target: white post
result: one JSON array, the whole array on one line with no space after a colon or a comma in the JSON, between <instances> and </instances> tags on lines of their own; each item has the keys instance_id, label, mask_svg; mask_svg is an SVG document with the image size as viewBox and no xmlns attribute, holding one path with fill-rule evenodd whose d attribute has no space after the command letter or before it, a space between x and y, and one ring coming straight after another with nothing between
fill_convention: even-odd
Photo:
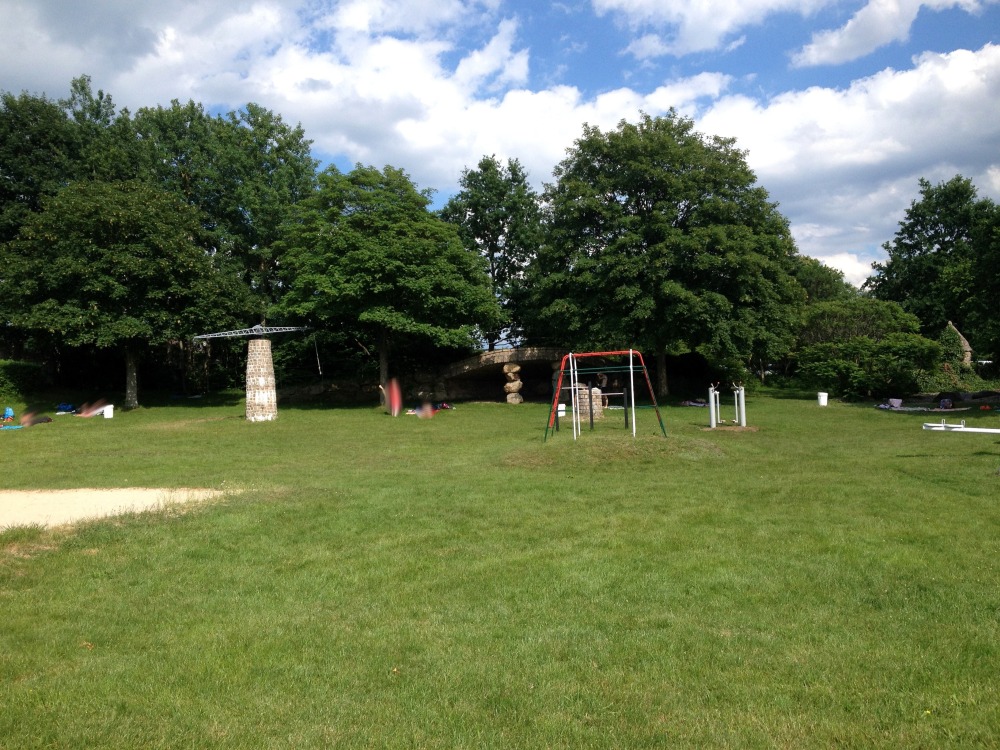
<instances>
[{"instance_id":1,"label":"white post","mask_svg":"<svg viewBox=\"0 0 1000 750\"><path fill-rule=\"evenodd\" d=\"M743 386L740 386L738 392L738 402L739 424L742 427L746 427L745 395L745 391Z\"/></svg>"},{"instance_id":2,"label":"white post","mask_svg":"<svg viewBox=\"0 0 1000 750\"><path fill-rule=\"evenodd\" d=\"M630 393L632 412L632 433L633 439L636 435L636 424L635 395L634 379L633 356L633 350L629 349L629 367Z\"/></svg>"},{"instance_id":3,"label":"white post","mask_svg":"<svg viewBox=\"0 0 1000 750\"><path fill-rule=\"evenodd\" d=\"M710 385L709 390L709 398L710 428L712 429L716 428L717 424L716 397L716 392L714 386Z\"/></svg>"},{"instance_id":4,"label":"white post","mask_svg":"<svg viewBox=\"0 0 1000 750\"><path fill-rule=\"evenodd\" d=\"M575 356L571 355L571 383L574 408L573 422L574 426L574 441L582 434L581 425L581 418L582 402L579 396L578 364Z\"/></svg>"}]
</instances>

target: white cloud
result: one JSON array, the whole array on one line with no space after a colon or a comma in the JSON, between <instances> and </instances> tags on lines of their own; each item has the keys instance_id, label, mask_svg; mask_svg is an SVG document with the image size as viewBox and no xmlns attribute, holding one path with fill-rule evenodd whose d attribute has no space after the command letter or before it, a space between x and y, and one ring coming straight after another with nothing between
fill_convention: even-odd
<instances>
[{"instance_id":1,"label":"white cloud","mask_svg":"<svg viewBox=\"0 0 1000 750\"><path fill-rule=\"evenodd\" d=\"M748 26L758 25L771 15L786 12L809 15L837 0L743 0L736 2L729 0L674 0L667 2L660 0L590 0L597 14L612 16L633 29L670 30L668 39L663 33L647 33L632 43L627 49L641 59L667 54L680 56L694 52L717 49L733 43L732 37Z\"/></svg>"},{"instance_id":2,"label":"white cloud","mask_svg":"<svg viewBox=\"0 0 1000 750\"><path fill-rule=\"evenodd\" d=\"M524 50L514 52L512 48L517 34L517 23L507 19L500 24L497 33L485 47L474 51L461 60L456 69L454 77L458 84L473 92L488 79L495 77L493 84L494 88L510 85L523 84L528 78L528 53Z\"/></svg>"},{"instance_id":3,"label":"white cloud","mask_svg":"<svg viewBox=\"0 0 1000 750\"><path fill-rule=\"evenodd\" d=\"M327 13L321 12L315 22L319 25L343 32L349 32L378 35L396 33L423 35L438 32L442 29L460 24L481 11L495 11L500 4L499 0L342 0L335 3L328 3L333 9Z\"/></svg>"},{"instance_id":4,"label":"white cloud","mask_svg":"<svg viewBox=\"0 0 1000 750\"><path fill-rule=\"evenodd\" d=\"M860 288L873 273L871 258L863 258L853 253L836 253L831 255L816 256L823 264L841 271L844 275L845 280L855 286Z\"/></svg>"},{"instance_id":5,"label":"white cloud","mask_svg":"<svg viewBox=\"0 0 1000 750\"><path fill-rule=\"evenodd\" d=\"M938 11L956 7L972 14L980 9L978 0L869 0L844 26L835 30L824 30L813 35L812 41L792 57L792 64L799 67L816 65L844 63L867 55L885 45L907 39L912 25L922 8Z\"/></svg>"},{"instance_id":6,"label":"white cloud","mask_svg":"<svg viewBox=\"0 0 1000 750\"><path fill-rule=\"evenodd\" d=\"M667 42L658 34L646 34L635 39L626 47L625 52L640 60L644 60L663 56L669 54L672 49L671 45Z\"/></svg>"},{"instance_id":7,"label":"white cloud","mask_svg":"<svg viewBox=\"0 0 1000 750\"><path fill-rule=\"evenodd\" d=\"M817 87L784 94L762 103L740 96L721 97L701 114L698 125L707 132L736 136L758 178L793 220L793 230L801 251L817 257L844 258L844 253L855 253L864 263L881 256L880 245L892 237L906 207L917 194L920 176L935 182L961 174L973 180L984 194L1000 195L1000 124L996 116L996 103L1000 98L1000 46L988 45L980 50L921 55L909 71L886 70L841 90Z\"/></svg>"}]
</instances>

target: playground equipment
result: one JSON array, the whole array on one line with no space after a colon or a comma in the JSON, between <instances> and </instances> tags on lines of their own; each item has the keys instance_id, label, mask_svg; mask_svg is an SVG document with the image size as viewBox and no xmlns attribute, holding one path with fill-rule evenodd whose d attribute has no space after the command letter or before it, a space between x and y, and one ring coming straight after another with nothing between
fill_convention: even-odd
<instances>
[{"instance_id":1,"label":"playground equipment","mask_svg":"<svg viewBox=\"0 0 1000 750\"><path fill-rule=\"evenodd\" d=\"M633 439L636 435L635 402L635 378L641 371L662 433L666 437L665 429L645 363L640 352L631 349L622 351L569 353L562 358L558 375L554 385L554 393L544 438L546 441L550 432L559 429L560 398L564 390L569 390L571 405L571 417L574 441L581 435L582 409L588 408L590 415L590 429L594 430L594 392L589 382L584 384L585 397L581 395L580 375L603 373L627 373L627 379L621 392L601 392L601 397L622 397L626 429L631 427ZM580 367L579 361L594 358L622 357L628 356L627 364L593 367ZM562 385L568 377L569 386Z\"/></svg>"},{"instance_id":2,"label":"playground equipment","mask_svg":"<svg viewBox=\"0 0 1000 750\"><path fill-rule=\"evenodd\" d=\"M274 420L277 415L277 402L271 343L265 336L272 334L309 330L304 327L269 327L258 324L250 328L199 335L193 339L250 337L248 352L246 375L246 420L253 422Z\"/></svg>"},{"instance_id":3,"label":"playground equipment","mask_svg":"<svg viewBox=\"0 0 1000 750\"><path fill-rule=\"evenodd\" d=\"M939 423L923 423L923 430L978 433L1000 434L1000 429L992 428L983 428L967 427L964 419L958 424L948 424L943 420Z\"/></svg>"},{"instance_id":4,"label":"playground equipment","mask_svg":"<svg viewBox=\"0 0 1000 750\"><path fill-rule=\"evenodd\" d=\"M735 418L734 422L741 427L746 427L745 392L743 385L732 384L732 388L734 396ZM721 406L720 393L715 384L709 386L709 404L710 428L714 429L719 422L723 421L721 418Z\"/></svg>"}]
</instances>

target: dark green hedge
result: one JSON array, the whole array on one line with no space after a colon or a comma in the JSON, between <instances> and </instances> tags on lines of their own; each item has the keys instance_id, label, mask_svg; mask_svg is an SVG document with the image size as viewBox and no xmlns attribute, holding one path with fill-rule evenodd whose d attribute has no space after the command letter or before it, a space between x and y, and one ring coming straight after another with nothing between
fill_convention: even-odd
<instances>
[{"instance_id":1,"label":"dark green hedge","mask_svg":"<svg viewBox=\"0 0 1000 750\"><path fill-rule=\"evenodd\" d=\"M41 380L41 366L37 364L28 362L7 360L0 360L0 395L7 398L22 397L33 390Z\"/></svg>"}]
</instances>

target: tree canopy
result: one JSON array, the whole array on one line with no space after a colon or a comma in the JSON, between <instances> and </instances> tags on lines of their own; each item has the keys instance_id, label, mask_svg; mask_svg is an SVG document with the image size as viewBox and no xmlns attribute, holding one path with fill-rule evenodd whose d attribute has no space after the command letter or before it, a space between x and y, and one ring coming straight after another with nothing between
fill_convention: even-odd
<instances>
[{"instance_id":1,"label":"tree canopy","mask_svg":"<svg viewBox=\"0 0 1000 750\"><path fill-rule=\"evenodd\" d=\"M56 193L60 187L78 176L80 144L77 131L61 105L42 96L34 96L24 93L17 96L5 92L0 95L0 242L13 239L22 224L32 212L40 211L43 197Z\"/></svg>"},{"instance_id":2,"label":"tree canopy","mask_svg":"<svg viewBox=\"0 0 1000 750\"><path fill-rule=\"evenodd\" d=\"M381 383L390 377L390 356L395 348L412 340L428 346L473 347L477 330L495 328L500 315L481 256L464 248L455 227L429 212L429 194L419 191L402 169L359 166L346 175L332 166L320 174L318 192L298 204L281 245L287 289L280 306L286 314L323 326L348 326L379 354Z\"/></svg>"},{"instance_id":3,"label":"tree canopy","mask_svg":"<svg viewBox=\"0 0 1000 750\"><path fill-rule=\"evenodd\" d=\"M860 394L907 381L898 369L926 368L937 349L924 340L938 337L949 319L964 332L981 358L1000 352L996 301L1000 295L1000 210L961 175L937 186L925 181L865 289L859 293L838 271L797 253L788 224L732 139L699 133L691 120L672 112L603 131L587 124L538 196L518 159L487 156L461 174L460 190L435 214L430 196L397 167L318 170L304 131L254 102L224 115L211 115L196 101L118 111L111 96L82 76L72 81L66 99L0 92L0 348L44 358L55 352L53 341L125 351L129 405L136 402L136 360L162 340L169 360L190 334L248 325L271 316L310 324L346 370L377 360L380 380L417 359L422 366L510 338L578 350L635 347L655 356L658 391L666 394L668 354L706 359L718 377L793 371L796 362Z\"/></svg>"},{"instance_id":4,"label":"tree canopy","mask_svg":"<svg viewBox=\"0 0 1000 750\"><path fill-rule=\"evenodd\" d=\"M238 264L253 305L246 313L263 321L270 306L278 300L278 261L273 247L281 235L281 227L291 207L315 189L317 164L301 126L289 127L281 117L254 103L224 117L210 117L199 104L172 102L169 108L159 107L139 110L134 122L143 147L144 175L181 196L191 205L200 209L209 229L215 233L217 246Z\"/></svg>"},{"instance_id":5,"label":"tree canopy","mask_svg":"<svg viewBox=\"0 0 1000 750\"><path fill-rule=\"evenodd\" d=\"M548 208L546 241L532 267L530 285L534 316L529 329L532 336L552 340L558 337L569 346L620 347L625 342L656 353L660 392L666 392L665 354L701 348L718 360L738 361L756 367L790 348L803 291L789 273L796 252L787 223L756 179L733 140L696 132L692 121L673 113L661 118L644 117L636 124L624 122L607 134L589 125L555 171L556 184L548 186L543 199Z\"/></svg>"},{"instance_id":6,"label":"tree canopy","mask_svg":"<svg viewBox=\"0 0 1000 750\"><path fill-rule=\"evenodd\" d=\"M211 256L197 239L203 235L197 212L172 195L140 181L118 182L78 181L42 201L42 209L28 218L15 240L0 247L2 309L12 326L44 332L67 344L123 349L126 360L126 409L137 406L136 358L140 345L190 337L210 323L222 319L225 306L239 296L214 269Z\"/></svg>"},{"instance_id":7,"label":"tree canopy","mask_svg":"<svg viewBox=\"0 0 1000 750\"><path fill-rule=\"evenodd\" d=\"M991 226L996 226L998 208L991 200L978 198L977 190L969 179L959 176L933 186L926 178L919 181L920 197L912 202L893 239L882 245L888 256L886 262L873 264L874 272L865 285L876 298L897 302L919 318L924 335L937 337L951 320L978 351L987 350L996 339L996 297L990 298L981 292L984 288L982 275L990 273L982 262L996 254L995 238L991 239Z\"/></svg>"},{"instance_id":8,"label":"tree canopy","mask_svg":"<svg viewBox=\"0 0 1000 750\"><path fill-rule=\"evenodd\" d=\"M859 290L845 280L843 272L837 269L829 267L817 259L798 254L792 267L792 275L805 291L807 304L811 304L840 299L848 299L859 296Z\"/></svg>"},{"instance_id":9,"label":"tree canopy","mask_svg":"<svg viewBox=\"0 0 1000 750\"><path fill-rule=\"evenodd\" d=\"M496 329L483 332L491 351L504 333L502 329L520 328L517 301L525 270L540 245L541 219L537 196L529 184L526 173L517 159L509 159L504 167L493 155L481 159L476 169L464 171L460 181L461 190L450 199L442 211L442 217L457 226L466 248L485 257L494 294L505 312Z\"/></svg>"}]
</instances>

